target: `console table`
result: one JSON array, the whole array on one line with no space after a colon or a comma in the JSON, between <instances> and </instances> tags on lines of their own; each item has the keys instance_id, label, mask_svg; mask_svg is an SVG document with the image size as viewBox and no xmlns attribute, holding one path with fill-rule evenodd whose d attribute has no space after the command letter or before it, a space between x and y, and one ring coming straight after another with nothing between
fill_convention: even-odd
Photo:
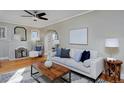
<instances>
[{"instance_id":1,"label":"console table","mask_svg":"<svg viewBox=\"0 0 124 93\"><path fill-rule=\"evenodd\" d=\"M104 78L109 79L109 81L113 82L117 82L120 81L120 77L121 67L122 61L118 60L109 60L105 59L104 61L105 65L105 73L106 77Z\"/></svg>"}]
</instances>

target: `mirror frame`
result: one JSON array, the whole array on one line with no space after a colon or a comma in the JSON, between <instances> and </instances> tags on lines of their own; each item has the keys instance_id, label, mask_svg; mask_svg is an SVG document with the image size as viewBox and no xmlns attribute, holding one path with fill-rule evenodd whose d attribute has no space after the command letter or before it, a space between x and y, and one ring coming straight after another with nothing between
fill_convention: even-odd
<instances>
[{"instance_id":1,"label":"mirror frame","mask_svg":"<svg viewBox=\"0 0 124 93\"><path fill-rule=\"evenodd\" d=\"M25 40L20 40L23 41L27 41L27 29L24 27L16 26L14 29L14 34L16 34L16 29L19 28L26 30L25 31Z\"/></svg>"}]
</instances>

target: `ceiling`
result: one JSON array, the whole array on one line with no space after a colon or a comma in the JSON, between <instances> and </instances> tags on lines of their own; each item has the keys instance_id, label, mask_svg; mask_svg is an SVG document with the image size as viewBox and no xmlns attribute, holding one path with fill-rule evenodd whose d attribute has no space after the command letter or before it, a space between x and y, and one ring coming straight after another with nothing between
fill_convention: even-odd
<instances>
[{"instance_id":1,"label":"ceiling","mask_svg":"<svg viewBox=\"0 0 124 93\"><path fill-rule=\"evenodd\" d=\"M33 18L31 17L21 17L21 15L30 15L28 14L22 10L0 10L0 20L1 22L5 22L15 24L24 25L34 27L40 28L43 27L53 24L69 19L73 17L75 17L89 12L91 11L85 10L38 10L38 13L44 12L48 15L43 16L49 19L46 21L47 20L42 20L38 19L37 21L33 21ZM33 11L31 10L30 10L31 12Z\"/></svg>"}]
</instances>

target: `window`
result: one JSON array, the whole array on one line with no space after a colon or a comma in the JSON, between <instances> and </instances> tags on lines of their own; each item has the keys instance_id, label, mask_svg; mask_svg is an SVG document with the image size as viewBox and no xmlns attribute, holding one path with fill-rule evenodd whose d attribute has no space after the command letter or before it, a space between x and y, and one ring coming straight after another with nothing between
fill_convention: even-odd
<instances>
[{"instance_id":1,"label":"window","mask_svg":"<svg viewBox=\"0 0 124 93\"><path fill-rule=\"evenodd\" d=\"M31 39L33 40L37 40L38 38L38 32L34 31L33 31L31 35Z\"/></svg>"},{"instance_id":2,"label":"window","mask_svg":"<svg viewBox=\"0 0 124 93\"><path fill-rule=\"evenodd\" d=\"M4 27L0 27L0 39L5 39L6 37L6 28Z\"/></svg>"}]
</instances>

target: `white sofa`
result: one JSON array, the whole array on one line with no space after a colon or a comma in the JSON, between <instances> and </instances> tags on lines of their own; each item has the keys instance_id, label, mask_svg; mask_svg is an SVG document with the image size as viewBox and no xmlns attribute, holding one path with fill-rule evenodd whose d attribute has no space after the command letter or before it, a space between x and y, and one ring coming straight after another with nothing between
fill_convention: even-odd
<instances>
[{"instance_id":1,"label":"white sofa","mask_svg":"<svg viewBox=\"0 0 124 93\"><path fill-rule=\"evenodd\" d=\"M87 60L83 62L76 62L73 58L75 52L78 51L82 51L84 50L75 49L71 49L70 52L70 57L72 58L66 58L54 57L56 56L52 57L52 61L55 63L62 65L72 70L73 71L86 76L95 80L96 80L103 70L103 58L99 56L98 52L96 51L90 50L90 59Z\"/></svg>"}]
</instances>

